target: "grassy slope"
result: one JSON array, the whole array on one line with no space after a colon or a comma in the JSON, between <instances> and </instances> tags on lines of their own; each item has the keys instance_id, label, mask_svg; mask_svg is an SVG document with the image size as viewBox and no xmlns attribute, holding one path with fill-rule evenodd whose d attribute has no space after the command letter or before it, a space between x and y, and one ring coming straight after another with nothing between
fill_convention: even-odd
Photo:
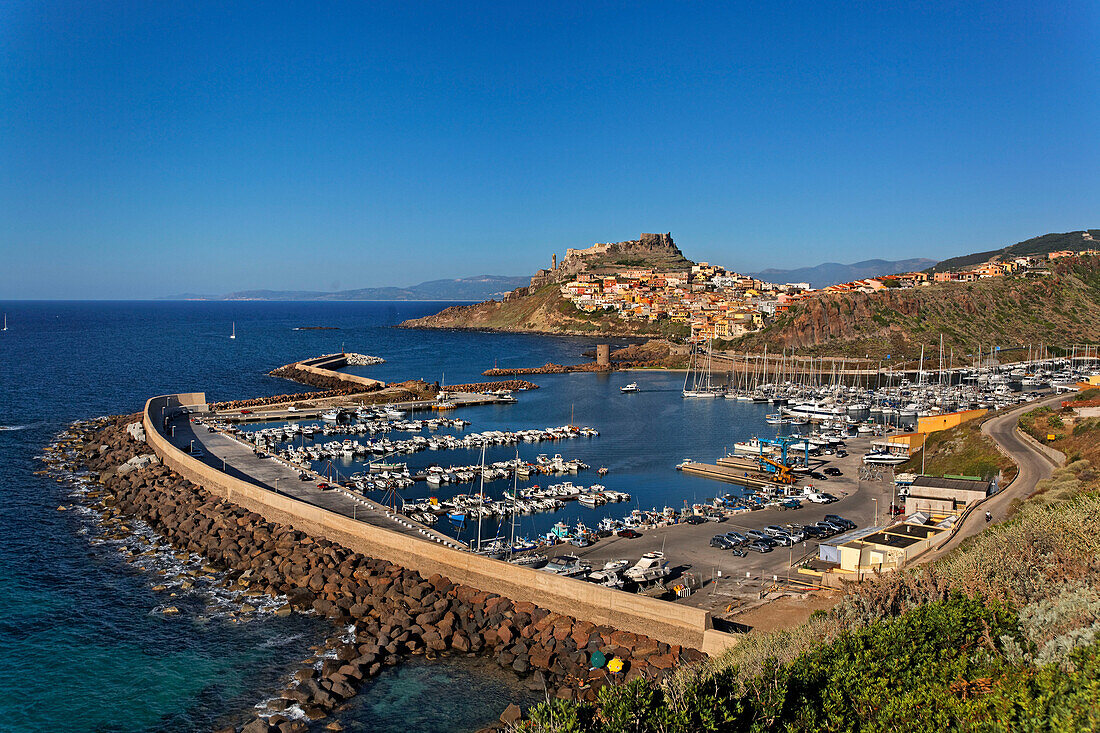
<instances>
[{"instance_id":1,"label":"grassy slope","mask_svg":"<svg viewBox=\"0 0 1100 733\"><path fill-rule=\"evenodd\" d=\"M929 434L925 447L926 454L923 458L924 471L927 475L940 476L946 474L976 476L989 480L1002 473L1002 484L1016 475L1016 467L1009 458L998 450L995 442L980 431L981 420L973 420L950 429ZM918 452L910 461L900 466L897 471L921 473L922 457Z\"/></svg>"},{"instance_id":2,"label":"grassy slope","mask_svg":"<svg viewBox=\"0 0 1100 733\"><path fill-rule=\"evenodd\" d=\"M972 283L941 284L915 289L824 296L799 303L761 332L743 337L738 347L760 350L767 344L771 349L795 348L804 353L881 357L886 355L916 357L924 345L928 353L937 354L941 333L946 347L958 356L972 353L978 344L1003 346L1095 342L1100 339L1100 257L1088 257L1055 264L1053 276L1042 278L995 278Z\"/></svg>"}]
</instances>

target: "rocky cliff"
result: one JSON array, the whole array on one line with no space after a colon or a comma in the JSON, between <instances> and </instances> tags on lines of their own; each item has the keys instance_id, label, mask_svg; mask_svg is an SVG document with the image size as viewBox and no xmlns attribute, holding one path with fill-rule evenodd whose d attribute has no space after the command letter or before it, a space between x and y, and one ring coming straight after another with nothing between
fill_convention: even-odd
<instances>
[{"instance_id":1,"label":"rocky cliff","mask_svg":"<svg viewBox=\"0 0 1100 733\"><path fill-rule=\"evenodd\" d=\"M404 328L422 328L541 333L604 336L683 336L684 325L664 322L654 323L623 320L614 315L599 313L589 314L579 310L561 295L559 285L551 284L538 289L521 288L501 301L490 301L468 306L453 306L431 316L408 320L399 325Z\"/></svg>"},{"instance_id":2,"label":"rocky cliff","mask_svg":"<svg viewBox=\"0 0 1100 733\"><path fill-rule=\"evenodd\" d=\"M664 271L689 269L693 263L684 257L669 233L659 234L642 233L638 240L596 244L584 249L568 249L560 263L555 259L553 268L541 270L532 277L529 286L515 289L499 300L491 300L468 306L453 306L431 316L405 321L400 327L512 331L588 335L649 336L684 336L686 330L682 324L650 323L623 320L612 314L590 314L580 311L560 295L559 285L584 272L613 272L636 268L654 268Z\"/></svg>"},{"instance_id":3,"label":"rocky cliff","mask_svg":"<svg viewBox=\"0 0 1100 733\"><path fill-rule=\"evenodd\" d=\"M581 272L601 272L644 267L664 270L687 269L694 263L685 258L673 240L671 233L658 234L642 233L639 239L612 243L598 243L584 249L568 249L562 261L552 268L540 270L532 277L531 288L536 289L552 283L560 283L571 279Z\"/></svg>"}]
</instances>

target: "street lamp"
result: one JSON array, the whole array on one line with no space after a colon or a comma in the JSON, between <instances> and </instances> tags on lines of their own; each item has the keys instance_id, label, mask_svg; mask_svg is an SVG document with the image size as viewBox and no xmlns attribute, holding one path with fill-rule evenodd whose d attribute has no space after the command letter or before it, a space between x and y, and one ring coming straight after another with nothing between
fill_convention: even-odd
<instances>
[{"instance_id":1,"label":"street lamp","mask_svg":"<svg viewBox=\"0 0 1100 733\"><path fill-rule=\"evenodd\" d=\"M877 528L878 506L878 498L871 498L872 502L874 502L874 519L873 523Z\"/></svg>"}]
</instances>

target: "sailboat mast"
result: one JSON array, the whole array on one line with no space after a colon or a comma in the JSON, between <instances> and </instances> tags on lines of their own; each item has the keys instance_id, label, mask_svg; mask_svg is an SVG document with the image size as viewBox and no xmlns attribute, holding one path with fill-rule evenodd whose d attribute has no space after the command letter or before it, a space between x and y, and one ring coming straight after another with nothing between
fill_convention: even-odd
<instances>
[{"instance_id":1,"label":"sailboat mast","mask_svg":"<svg viewBox=\"0 0 1100 733\"><path fill-rule=\"evenodd\" d=\"M514 482L511 511L511 536L509 548L509 553L514 552L515 538L515 522L517 510L518 488L518 477L519 459L518 448L516 452L514 476Z\"/></svg>"},{"instance_id":2,"label":"sailboat mast","mask_svg":"<svg viewBox=\"0 0 1100 733\"><path fill-rule=\"evenodd\" d=\"M478 532L477 551L480 552L482 543L482 521L484 506L485 455L486 446L483 441L480 469L481 476L479 497L478 514Z\"/></svg>"}]
</instances>

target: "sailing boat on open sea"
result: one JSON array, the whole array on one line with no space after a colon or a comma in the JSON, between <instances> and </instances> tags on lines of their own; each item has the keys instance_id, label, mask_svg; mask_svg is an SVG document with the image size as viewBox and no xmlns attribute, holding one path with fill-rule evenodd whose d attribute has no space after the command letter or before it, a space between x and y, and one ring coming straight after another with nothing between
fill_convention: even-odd
<instances>
[{"instance_id":1,"label":"sailing boat on open sea","mask_svg":"<svg viewBox=\"0 0 1100 733\"><path fill-rule=\"evenodd\" d=\"M232 329L231 334L229 338L231 339L235 339L236 338L235 333L235 322L233 322L232 325Z\"/></svg>"}]
</instances>

